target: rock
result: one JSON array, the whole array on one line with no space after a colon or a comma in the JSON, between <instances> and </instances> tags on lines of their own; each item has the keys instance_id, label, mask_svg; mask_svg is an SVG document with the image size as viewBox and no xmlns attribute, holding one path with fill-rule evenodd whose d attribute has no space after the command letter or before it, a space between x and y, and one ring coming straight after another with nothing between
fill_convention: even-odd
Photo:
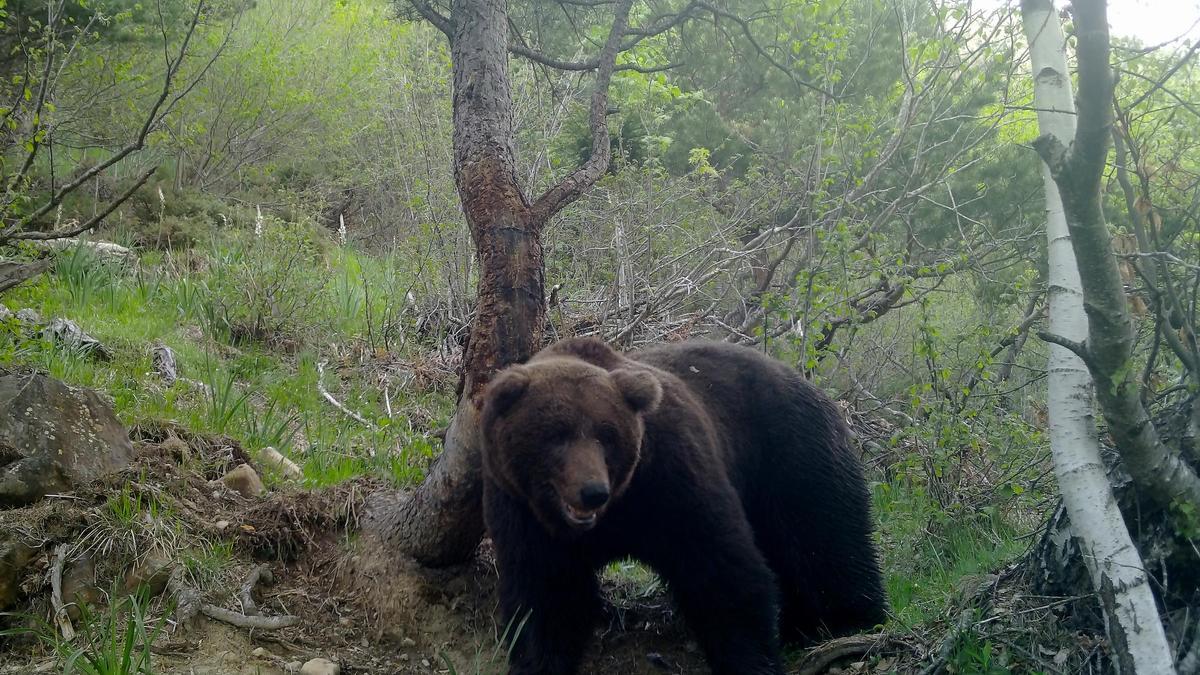
<instances>
[{"instance_id":1,"label":"rock","mask_svg":"<svg viewBox=\"0 0 1200 675\"><path fill-rule=\"evenodd\" d=\"M43 330L43 335L48 339L71 350L77 351L93 358L107 361L112 359L111 351L97 339L86 333L74 322L68 319L56 318Z\"/></svg>"},{"instance_id":2,"label":"rock","mask_svg":"<svg viewBox=\"0 0 1200 675\"><path fill-rule=\"evenodd\" d=\"M0 506L18 506L34 502L51 493L69 491L76 485L119 470L127 466L133 457L133 447L125 428L117 419L110 405L94 391L70 386L56 379L39 374L0 376Z\"/></svg>"},{"instance_id":3,"label":"rock","mask_svg":"<svg viewBox=\"0 0 1200 675\"><path fill-rule=\"evenodd\" d=\"M229 521L225 520L220 520L214 523L214 527L219 531L223 531L227 529L230 525Z\"/></svg>"},{"instance_id":4,"label":"rock","mask_svg":"<svg viewBox=\"0 0 1200 675\"><path fill-rule=\"evenodd\" d=\"M264 465L273 467L280 471L286 478L298 480L303 478L303 472L298 465L272 447L264 447L259 454L259 459Z\"/></svg>"},{"instance_id":5,"label":"rock","mask_svg":"<svg viewBox=\"0 0 1200 675\"><path fill-rule=\"evenodd\" d=\"M97 586L95 578L95 565L93 559L89 556L85 555L80 558L69 563L63 571L62 580L62 596L68 614L72 620L79 619L81 607L86 605L95 606L101 603L104 596Z\"/></svg>"},{"instance_id":6,"label":"rock","mask_svg":"<svg viewBox=\"0 0 1200 675\"><path fill-rule=\"evenodd\" d=\"M273 659L274 655L269 652L269 651L262 647L258 647L252 650L251 655L257 658L264 659Z\"/></svg>"},{"instance_id":7,"label":"rock","mask_svg":"<svg viewBox=\"0 0 1200 675\"><path fill-rule=\"evenodd\" d=\"M168 346L160 344L152 348L152 366L154 370L163 380L166 385L171 386L178 378L176 357L174 351Z\"/></svg>"},{"instance_id":8,"label":"rock","mask_svg":"<svg viewBox=\"0 0 1200 675\"><path fill-rule=\"evenodd\" d=\"M0 321L4 321L15 318L15 313L6 306L0 303Z\"/></svg>"},{"instance_id":9,"label":"rock","mask_svg":"<svg viewBox=\"0 0 1200 675\"><path fill-rule=\"evenodd\" d=\"M16 318L26 324L37 325L43 323L40 314L35 310L31 308L24 308L16 311Z\"/></svg>"},{"instance_id":10,"label":"rock","mask_svg":"<svg viewBox=\"0 0 1200 675\"><path fill-rule=\"evenodd\" d=\"M315 658L304 663L299 672L303 675L340 675L340 666L333 662L323 658Z\"/></svg>"},{"instance_id":11,"label":"rock","mask_svg":"<svg viewBox=\"0 0 1200 675\"><path fill-rule=\"evenodd\" d=\"M128 593L132 593L142 586L146 587L151 597L155 597L162 593L166 586L173 570L172 561L158 553L150 553L145 560L126 575L123 589Z\"/></svg>"},{"instance_id":12,"label":"rock","mask_svg":"<svg viewBox=\"0 0 1200 675\"><path fill-rule=\"evenodd\" d=\"M302 665L300 661L293 661L287 662L284 666L284 670L289 673L297 673L301 671Z\"/></svg>"},{"instance_id":13,"label":"rock","mask_svg":"<svg viewBox=\"0 0 1200 675\"><path fill-rule=\"evenodd\" d=\"M35 549L15 537L17 533L0 533L0 610L6 609L14 604L20 592L20 585L23 570L33 559ZM10 536L14 538L5 539Z\"/></svg>"},{"instance_id":14,"label":"rock","mask_svg":"<svg viewBox=\"0 0 1200 675\"><path fill-rule=\"evenodd\" d=\"M247 464L240 464L220 479L225 486L247 498L259 496L265 492L265 487L255 470Z\"/></svg>"},{"instance_id":15,"label":"rock","mask_svg":"<svg viewBox=\"0 0 1200 675\"><path fill-rule=\"evenodd\" d=\"M99 259L109 263L123 265L132 265L137 262L137 254L129 248L110 242L84 240L73 238L64 238L45 241L30 242L35 246L44 250L61 251L68 250L78 247L86 248Z\"/></svg>"}]
</instances>

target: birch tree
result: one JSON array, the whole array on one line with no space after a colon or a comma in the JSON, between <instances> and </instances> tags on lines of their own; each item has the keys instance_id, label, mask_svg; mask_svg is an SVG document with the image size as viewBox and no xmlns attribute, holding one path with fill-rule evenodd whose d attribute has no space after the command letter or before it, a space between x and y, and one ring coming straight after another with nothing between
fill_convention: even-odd
<instances>
[{"instance_id":1,"label":"birch tree","mask_svg":"<svg viewBox=\"0 0 1200 675\"><path fill-rule=\"evenodd\" d=\"M1050 437L1056 472L1074 535L1080 539L1086 566L1103 608L1116 665L1121 673L1175 673L1171 653L1142 561L1123 519L1101 458L1094 416L1092 377L1082 357L1066 345L1082 344L1088 339L1089 321L1069 221L1073 215L1065 210L1056 175L1049 163L1043 162L1049 253L1049 394ZM1080 139L1066 56L1066 42L1051 0L1022 0L1022 19L1030 47L1035 99L1042 139ZM1092 23L1081 22L1080 31L1107 31L1103 0L1085 0L1075 5L1090 4ZM1081 115L1079 121L1084 133L1095 133L1090 119ZM1095 187L1097 203L1100 189L1097 179ZM1097 148L1089 147L1082 150L1093 154Z\"/></svg>"}]
</instances>

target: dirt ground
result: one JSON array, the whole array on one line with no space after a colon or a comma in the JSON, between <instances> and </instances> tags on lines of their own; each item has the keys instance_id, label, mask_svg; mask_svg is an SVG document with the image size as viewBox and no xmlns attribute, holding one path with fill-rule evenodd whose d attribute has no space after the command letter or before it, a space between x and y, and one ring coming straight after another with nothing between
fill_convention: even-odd
<instances>
[{"instance_id":1,"label":"dirt ground","mask_svg":"<svg viewBox=\"0 0 1200 675\"><path fill-rule=\"evenodd\" d=\"M0 529L19 532L26 541L41 545L24 574L21 600L0 623L1 628L27 624L35 617L49 618L53 551L66 544L67 578L79 560L90 560L87 577L94 598L130 579L148 559L166 558L185 568L203 603L241 613L237 591L253 568L266 565L274 583L258 586L253 596L263 616L295 615L299 623L279 630L249 630L198 615L180 623L174 590L162 590L147 609L150 622L166 621L163 633L152 645L157 672L186 674L270 674L294 672L302 662L319 656L338 663L342 673L503 673L504 652L496 647L502 629L496 616L496 573L486 540L473 564L457 569L431 572L394 557L362 552L354 534L367 495L383 486L363 480L315 491L278 481L265 497L250 500L213 482L249 457L230 439L192 437L178 427L135 428L137 458L131 468L62 498L49 498L29 507L0 511ZM583 671L600 675L708 672L660 585L644 570L605 579L607 606ZM26 637L0 637L0 673L53 672L56 664L45 643ZM140 511L128 522L113 519L114 498L137 504ZM205 559L203 551L219 552Z\"/></svg>"}]
</instances>

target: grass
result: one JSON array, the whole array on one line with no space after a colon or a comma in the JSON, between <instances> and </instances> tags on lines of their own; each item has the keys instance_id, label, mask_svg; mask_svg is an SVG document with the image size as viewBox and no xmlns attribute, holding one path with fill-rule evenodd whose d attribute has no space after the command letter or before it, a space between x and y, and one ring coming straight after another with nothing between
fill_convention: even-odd
<instances>
[{"instance_id":1,"label":"grass","mask_svg":"<svg viewBox=\"0 0 1200 675\"><path fill-rule=\"evenodd\" d=\"M60 672L64 675L153 675L151 646L165 628L167 613L155 620L148 615L149 602L144 591L131 595L110 594L115 600L98 610L86 604L80 606L74 641L62 637L54 625L40 618L33 618L26 626L5 631L0 634L13 635L27 634L33 637L53 654Z\"/></svg>"},{"instance_id":2,"label":"grass","mask_svg":"<svg viewBox=\"0 0 1200 675\"><path fill-rule=\"evenodd\" d=\"M297 462L312 485L328 485L369 474L404 486L420 481L433 450L427 438L402 416L408 407L420 408L423 419L444 420L451 410L447 392L391 393L392 417L388 417L369 368L354 364L338 370L328 367L324 383L344 404L375 423L372 428L352 421L318 395L315 363L340 355L332 345L374 344L374 349L388 349L384 323L396 314L388 308L405 306L394 297L412 285L394 256L371 256L321 243L317 234L305 225L270 222L260 240L243 230L210 235L209 245L181 253L148 254L136 270L107 263L82 244L59 253L53 271L6 294L3 301L12 308L34 308L47 321L55 316L73 319L112 350L114 358L107 362L93 361L13 325L0 326L0 366L33 366L68 382L105 391L125 424L171 419L197 433L232 436L252 452L270 445ZM182 379L169 386L152 375L151 348L155 343L172 347ZM285 338L294 348L280 351L276 345Z\"/></svg>"}]
</instances>

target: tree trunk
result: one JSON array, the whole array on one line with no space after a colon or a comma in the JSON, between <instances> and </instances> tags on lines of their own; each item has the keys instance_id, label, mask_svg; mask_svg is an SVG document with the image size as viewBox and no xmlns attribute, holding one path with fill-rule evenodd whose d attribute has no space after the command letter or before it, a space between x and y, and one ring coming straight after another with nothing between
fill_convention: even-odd
<instances>
[{"instance_id":1,"label":"tree trunk","mask_svg":"<svg viewBox=\"0 0 1200 675\"><path fill-rule=\"evenodd\" d=\"M1091 376L1081 358L1060 344L1051 344L1049 360L1049 430L1055 468L1074 537L1078 540L1093 586L1101 602L1117 669L1124 673L1173 673L1174 663L1143 564L1116 501L1101 458L1093 413L1094 408ZM1035 84L1034 97L1042 133L1063 138L1075 138L1074 108L1063 34L1051 0L1022 0L1022 18L1029 43ZM1051 332L1067 341L1081 343L1087 338L1090 314L1085 314L1079 271L1068 225L1069 218L1050 167L1043 163L1048 222L1049 260L1049 311Z\"/></svg>"},{"instance_id":2,"label":"tree trunk","mask_svg":"<svg viewBox=\"0 0 1200 675\"><path fill-rule=\"evenodd\" d=\"M1083 358L1095 382L1100 405L1125 464L1140 490L1165 509L1188 503L1194 509L1200 508L1200 476L1160 439L1141 398L1141 392L1133 360L1134 332L1127 301L1102 209L1101 183L1112 127L1112 96L1114 84L1109 61L1108 25L1104 0L1076 1L1080 90L1080 108L1075 129L1043 130L1043 135L1034 144L1050 171L1062 197L1074 252L1078 261L1088 328L1087 333L1065 344ZM1069 84L1069 72L1052 66L1035 72L1037 81L1056 76ZM1042 32L1053 29L1048 21Z\"/></svg>"},{"instance_id":3,"label":"tree trunk","mask_svg":"<svg viewBox=\"0 0 1200 675\"><path fill-rule=\"evenodd\" d=\"M454 0L449 21L414 0L414 6L450 38L453 67L454 175L479 262L476 310L465 355L459 402L440 454L425 480L411 495L383 495L374 503L365 529L379 538L387 551L403 552L426 566L443 567L469 560L484 533L481 498L481 440L477 422L479 393L499 369L529 359L541 344L546 309L541 232L557 212L583 194L608 168L610 148L607 126L607 92L633 0L622 0L616 5L612 29L599 58L590 114L593 148L587 161L531 204L517 180L512 94L508 71L508 22L506 0Z\"/></svg>"}]
</instances>

